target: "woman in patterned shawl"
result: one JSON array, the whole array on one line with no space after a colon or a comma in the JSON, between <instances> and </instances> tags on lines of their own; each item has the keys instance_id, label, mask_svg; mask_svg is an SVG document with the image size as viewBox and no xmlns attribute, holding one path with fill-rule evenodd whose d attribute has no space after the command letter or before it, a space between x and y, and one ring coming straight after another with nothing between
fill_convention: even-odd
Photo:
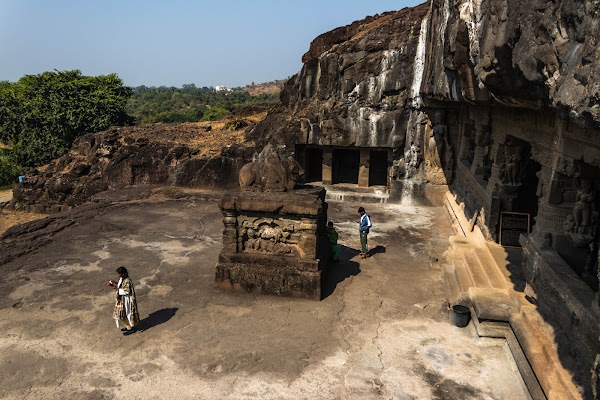
<instances>
[{"instance_id":1,"label":"woman in patterned shawl","mask_svg":"<svg viewBox=\"0 0 600 400\"><path fill-rule=\"evenodd\" d=\"M125 336L132 334L136 330L135 326L139 321L139 317L134 287L132 282L128 275L128 270L122 266L116 269L120 281L116 282L111 280L109 282L109 286L116 288L116 301L113 314L117 327L120 327L120 322L125 326L121 330Z\"/></svg>"}]
</instances>

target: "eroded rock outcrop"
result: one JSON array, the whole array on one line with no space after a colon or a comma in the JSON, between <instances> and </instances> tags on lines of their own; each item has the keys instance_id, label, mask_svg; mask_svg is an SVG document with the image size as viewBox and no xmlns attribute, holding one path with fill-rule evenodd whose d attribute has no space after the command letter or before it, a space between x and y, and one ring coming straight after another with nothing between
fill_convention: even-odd
<instances>
[{"instance_id":1,"label":"eroded rock outcrop","mask_svg":"<svg viewBox=\"0 0 600 400\"><path fill-rule=\"evenodd\" d=\"M190 187L219 188L236 187L238 169L252 156L253 146L244 142L243 132L226 130L217 132L207 128L206 124L190 124L172 125L159 124L153 125L110 129L103 132L82 136L74 144L69 153L45 166L29 172L22 183L15 188L11 208L44 212L55 212L85 203L96 193L135 184L158 184Z\"/></svg>"},{"instance_id":2,"label":"eroded rock outcrop","mask_svg":"<svg viewBox=\"0 0 600 400\"><path fill-rule=\"evenodd\" d=\"M237 173L242 164L252 156L253 148L242 144L244 132L226 131L229 135L219 132L215 143L211 143L210 135L216 134L202 125L196 124L170 125L159 124L153 125L111 129L107 131L83 136L76 141L69 153L45 166L29 172L22 183L15 188L11 207L20 210L32 210L40 212L55 212L85 203L96 193L135 184L157 184L209 188L225 188L237 186Z\"/></svg>"}]
</instances>

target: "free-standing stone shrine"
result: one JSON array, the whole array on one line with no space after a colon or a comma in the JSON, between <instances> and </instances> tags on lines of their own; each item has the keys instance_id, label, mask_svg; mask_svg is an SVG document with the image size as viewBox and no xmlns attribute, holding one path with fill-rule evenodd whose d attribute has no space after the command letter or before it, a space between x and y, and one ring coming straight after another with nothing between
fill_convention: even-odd
<instances>
[{"instance_id":1,"label":"free-standing stone shrine","mask_svg":"<svg viewBox=\"0 0 600 400\"><path fill-rule=\"evenodd\" d=\"M316 299L320 301L325 268L328 261L328 246L324 235L327 216L327 204L325 200L325 190L321 188L292 190L301 170L295 162L280 158L271 148L266 148L253 162L242 168L239 181L243 190L240 194L227 194L221 199L220 206L224 217L223 246L216 269L215 279L217 286L224 289Z\"/></svg>"}]
</instances>

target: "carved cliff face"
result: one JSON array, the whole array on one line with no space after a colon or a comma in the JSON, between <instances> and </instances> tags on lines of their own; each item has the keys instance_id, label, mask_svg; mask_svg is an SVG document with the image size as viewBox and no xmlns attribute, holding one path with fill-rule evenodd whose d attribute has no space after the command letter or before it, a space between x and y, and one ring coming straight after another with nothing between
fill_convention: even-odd
<instances>
[{"instance_id":1,"label":"carved cliff face","mask_svg":"<svg viewBox=\"0 0 600 400\"><path fill-rule=\"evenodd\" d=\"M428 58L422 91L425 96L445 100L486 102L491 98L505 105L529 108L553 108L559 110L579 124L597 127L600 123L600 86L597 82L600 74L600 52L598 48L600 5L596 2L566 0L550 2L536 0L525 2L510 2L498 0L466 0L454 2L447 0L433 0L431 10L430 32L428 39L431 51Z\"/></svg>"},{"instance_id":2,"label":"carved cliff face","mask_svg":"<svg viewBox=\"0 0 600 400\"><path fill-rule=\"evenodd\" d=\"M326 145L368 147L401 147L404 143L409 115L407 104L413 97L414 87L418 85L419 76L415 76L414 71L422 71L422 60L418 60L417 54L421 32L421 23L428 11L428 4L372 17L321 35L313 41L308 52L303 57L304 65L301 71L287 82L282 95L282 100L286 108L268 118L256 131L256 136L266 136L269 141L289 144L298 142Z\"/></svg>"},{"instance_id":3,"label":"carved cliff face","mask_svg":"<svg viewBox=\"0 0 600 400\"><path fill-rule=\"evenodd\" d=\"M283 107L271 115L253 134L255 139L288 144L301 143L325 145L408 148L410 144L407 140L411 110L418 108L455 106L463 102L486 104L498 103L519 108L551 108L579 124L595 127L600 126L600 53L597 42L600 35L600 6L598 2L566 0L551 2L536 0L529 2L509 2L498 0L434 0L416 7L368 18L324 34L315 39L304 57L302 70L288 81L282 94Z\"/></svg>"}]
</instances>

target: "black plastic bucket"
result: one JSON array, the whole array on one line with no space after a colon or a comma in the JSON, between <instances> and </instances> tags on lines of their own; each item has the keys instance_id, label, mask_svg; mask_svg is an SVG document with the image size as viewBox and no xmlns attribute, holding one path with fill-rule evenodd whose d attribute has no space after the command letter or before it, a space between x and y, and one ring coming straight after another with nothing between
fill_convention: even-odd
<instances>
[{"instance_id":1,"label":"black plastic bucket","mask_svg":"<svg viewBox=\"0 0 600 400\"><path fill-rule=\"evenodd\" d=\"M467 326L470 320L470 311L468 307L461 305L454 305L453 308L452 319L452 323L457 327L463 328Z\"/></svg>"}]
</instances>

